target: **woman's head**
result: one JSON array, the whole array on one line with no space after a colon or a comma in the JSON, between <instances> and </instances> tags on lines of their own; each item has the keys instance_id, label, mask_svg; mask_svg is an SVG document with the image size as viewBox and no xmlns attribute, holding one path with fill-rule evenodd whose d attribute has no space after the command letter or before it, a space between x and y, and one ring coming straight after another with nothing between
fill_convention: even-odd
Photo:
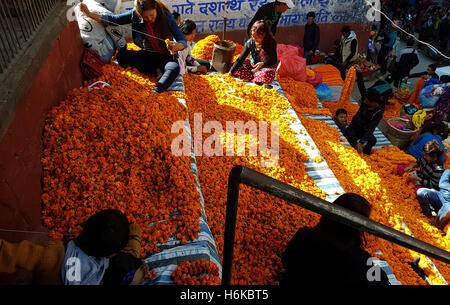
<instances>
[{"instance_id":1,"label":"woman's head","mask_svg":"<svg viewBox=\"0 0 450 305\"><path fill-rule=\"evenodd\" d=\"M186 39L186 41L190 42L194 40L196 33L196 26L195 22L189 19L186 19L182 21L179 26L181 32L184 36Z\"/></svg>"},{"instance_id":2,"label":"woman's head","mask_svg":"<svg viewBox=\"0 0 450 305\"><path fill-rule=\"evenodd\" d=\"M151 23L155 23L162 16L163 16L165 10L168 11L168 9L164 4L157 0L135 0L135 4L134 4L136 11L141 17L143 19L147 22Z\"/></svg>"},{"instance_id":3,"label":"woman's head","mask_svg":"<svg viewBox=\"0 0 450 305\"><path fill-rule=\"evenodd\" d=\"M181 15L177 12L174 11L172 14L176 23L178 24L176 25L180 25L181 21Z\"/></svg>"},{"instance_id":4,"label":"woman's head","mask_svg":"<svg viewBox=\"0 0 450 305\"><path fill-rule=\"evenodd\" d=\"M255 42L261 46L260 53L259 51L260 60L263 62L269 61L271 58L275 58L277 54L274 54L274 41L272 33L267 22L260 20L254 23L251 28L250 32L251 36L255 41Z\"/></svg>"},{"instance_id":5,"label":"woman's head","mask_svg":"<svg viewBox=\"0 0 450 305\"><path fill-rule=\"evenodd\" d=\"M251 36L255 39L255 41L261 44L262 44L263 41L265 37L271 34L269 26L265 21L261 20L259 20L254 23L251 28L250 32Z\"/></svg>"},{"instance_id":6,"label":"woman's head","mask_svg":"<svg viewBox=\"0 0 450 305\"><path fill-rule=\"evenodd\" d=\"M346 225L337 222L325 217L322 217L318 226L319 229L325 234L331 238L338 237L343 246L348 245L356 245L362 248L362 239L364 239L363 232ZM347 193L338 197L333 203L334 204L352 211L365 217L370 217L371 207L368 201L360 195L352 193Z\"/></svg>"},{"instance_id":7,"label":"woman's head","mask_svg":"<svg viewBox=\"0 0 450 305\"><path fill-rule=\"evenodd\" d=\"M426 162L429 163L434 163L439 161L444 151L440 145L437 140L433 140L429 142L428 142L424 145L423 152L423 156Z\"/></svg>"},{"instance_id":8,"label":"woman's head","mask_svg":"<svg viewBox=\"0 0 450 305\"><path fill-rule=\"evenodd\" d=\"M426 121L423 126L421 130L421 134L429 133L434 135L438 135L441 136L442 140L443 140L447 139L448 135L448 129L445 123L441 122Z\"/></svg>"}]
</instances>

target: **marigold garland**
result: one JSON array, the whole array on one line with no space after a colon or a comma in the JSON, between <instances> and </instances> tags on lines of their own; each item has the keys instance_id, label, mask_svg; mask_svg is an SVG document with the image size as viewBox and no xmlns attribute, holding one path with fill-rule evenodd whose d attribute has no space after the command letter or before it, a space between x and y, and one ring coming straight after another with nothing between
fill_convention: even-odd
<instances>
[{"instance_id":1,"label":"marigold garland","mask_svg":"<svg viewBox=\"0 0 450 305\"><path fill-rule=\"evenodd\" d=\"M353 89L356 77L356 71L354 67L355 66L351 66L347 73L341 93L340 97L338 102L341 104L347 103L350 101L350 97Z\"/></svg>"}]
</instances>

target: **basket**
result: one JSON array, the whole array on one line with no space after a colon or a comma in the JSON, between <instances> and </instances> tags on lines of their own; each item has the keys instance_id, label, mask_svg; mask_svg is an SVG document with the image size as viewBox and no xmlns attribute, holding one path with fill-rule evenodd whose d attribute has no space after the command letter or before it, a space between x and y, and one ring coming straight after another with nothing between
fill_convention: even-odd
<instances>
[{"instance_id":1,"label":"basket","mask_svg":"<svg viewBox=\"0 0 450 305\"><path fill-rule=\"evenodd\" d=\"M215 42L212 57L212 65L214 69L218 72L222 74L227 73L231 67L231 63L236 47L235 43L224 41L220 41L216 43Z\"/></svg>"},{"instance_id":2,"label":"basket","mask_svg":"<svg viewBox=\"0 0 450 305\"><path fill-rule=\"evenodd\" d=\"M403 123L408 122L409 124L409 120L401 118L391 118L390 120L384 121L386 129L386 135L392 144L400 148L401 149L405 149L408 145L410 141L413 136L418 130L418 128L413 129L415 130L408 131L404 131L396 128L389 124L391 122L399 122Z\"/></svg>"}]
</instances>

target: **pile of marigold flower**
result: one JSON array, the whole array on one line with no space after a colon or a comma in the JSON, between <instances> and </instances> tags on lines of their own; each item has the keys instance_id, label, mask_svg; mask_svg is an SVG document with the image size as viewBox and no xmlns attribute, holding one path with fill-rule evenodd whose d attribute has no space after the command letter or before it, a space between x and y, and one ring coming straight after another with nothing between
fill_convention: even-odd
<instances>
[{"instance_id":1,"label":"pile of marigold flower","mask_svg":"<svg viewBox=\"0 0 450 305\"><path fill-rule=\"evenodd\" d=\"M301 116L301 121L319 148L321 153L346 192L351 192L359 194L367 199L372 205L371 219L389 226L444 249L450 249L449 238L441 236L438 229L430 225L430 220L422 215L420 206L414 193L414 187L406 176L396 176L396 166L400 164L410 164L416 161L413 157L401 151L395 146L378 149L368 156L358 154L354 148L340 144L340 135L337 130L323 122ZM414 258L421 257L421 263L428 277L435 283L440 284L441 280L430 266L424 256L397 245L367 234L367 241L366 250L374 256L377 250L381 250L383 254L382 258L388 262L398 280L404 284L426 284L423 280L417 275L407 263L412 262ZM450 273L446 264L432 260L447 282L450 278ZM410 231L406 230L402 223L406 224Z\"/></svg>"},{"instance_id":2,"label":"pile of marigold flower","mask_svg":"<svg viewBox=\"0 0 450 305\"><path fill-rule=\"evenodd\" d=\"M117 66L105 65L104 75L98 79L111 85L89 91L87 87L70 91L65 100L51 110L47 118L43 137L44 147L42 162L43 171L42 220L49 230L53 238L60 238L66 234L78 234L81 229L80 225L86 218L100 210L109 208L118 209L125 213L130 221L139 225L143 229L141 254L145 256L160 250L158 244L166 242L171 236L176 237L184 243L197 237L200 228L199 219L202 212L199 195L195 186L195 179L191 172L190 157L175 157L171 151L171 140L176 136L171 133L172 124L187 117L186 109L178 101L179 93L170 93L156 94L151 92L155 82L135 71L125 70Z\"/></svg>"},{"instance_id":3,"label":"pile of marigold flower","mask_svg":"<svg viewBox=\"0 0 450 305\"><path fill-rule=\"evenodd\" d=\"M192 57L207 60L212 60L212 57L214 48L214 44L222 40L216 35L210 35L200 40L194 45L192 52ZM236 46L236 48L233 55L232 62L236 61L244 49L244 46L230 40L224 40L227 42L234 43Z\"/></svg>"},{"instance_id":4,"label":"pile of marigold flower","mask_svg":"<svg viewBox=\"0 0 450 305\"><path fill-rule=\"evenodd\" d=\"M185 75L184 80L189 117L193 117L195 113L202 113L203 121L219 121L224 127L227 121L260 122L268 122L279 121L279 159L277 165L270 167L262 167L261 162L262 156L237 155L237 148L233 149L234 156L209 156L204 155L197 157L199 176L205 201L205 208L209 224L217 245L220 258L223 251L223 246L228 174L235 165L241 165L249 167L321 198L325 198L325 193L316 186L313 179L306 173L304 162L310 158L301 147L289 125L293 118L289 116L282 116L290 106L287 100L275 91L256 86L248 85L227 75ZM316 225L321 216L285 202L267 194L243 185L240 190L234 253L232 284L275 284L282 272L281 257L290 239L300 227ZM258 143L260 139L247 136L246 143ZM226 134L222 132L222 139L227 137L236 138L236 134ZM202 134L204 142L211 134ZM268 144L272 135L268 127Z\"/></svg>"},{"instance_id":5,"label":"pile of marigold flower","mask_svg":"<svg viewBox=\"0 0 450 305\"><path fill-rule=\"evenodd\" d=\"M171 275L175 284L180 285L220 285L221 281L219 275L219 271L217 265L213 262L202 259L193 262L189 261L180 262L176 268L172 275Z\"/></svg>"},{"instance_id":6,"label":"pile of marigold flower","mask_svg":"<svg viewBox=\"0 0 450 305\"><path fill-rule=\"evenodd\" d=\"M297 81L289 77L280 77L279 74L277 78L283 90L283 92L286 96L294 109L297 108L316 108L318 105L318 101L317 94L314 87L307 82Z\"/></svg>"}]
</instances>

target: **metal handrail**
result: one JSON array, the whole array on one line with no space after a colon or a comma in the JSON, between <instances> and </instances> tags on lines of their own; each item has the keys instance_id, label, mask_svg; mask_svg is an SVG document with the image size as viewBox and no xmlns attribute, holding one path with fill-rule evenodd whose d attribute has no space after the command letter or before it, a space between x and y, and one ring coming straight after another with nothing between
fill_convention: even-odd
<instances>
[{"instance_id":1,"label":"metal handrail","mask_svg":"<svg viewBox=\"0 0 450 305\"><path fill-rule=\"evenodd\" d=\"M242 166L235 166L229 173L224 241L223 260L222 285L230 285L231 278L237 209L238 209L239 185L243 184L260 190L317 213L335 221L374 235L407 248L444 262L450 265L450 252L444 250L379 223L352 211L336 205L307 193L249 168Z\"/></svg>"},{"instance_id":2,"label":"metal handrail","mask_svg":"<svg viewBox=\"0 0 450 305\"><path fill-rule=\"evenodd\" d=\"M6 71L13 61L17 56L33 38L33 35L58 2L65 2L65 0L0 0L0 74Z\"/></svg>"}]
</instances>

